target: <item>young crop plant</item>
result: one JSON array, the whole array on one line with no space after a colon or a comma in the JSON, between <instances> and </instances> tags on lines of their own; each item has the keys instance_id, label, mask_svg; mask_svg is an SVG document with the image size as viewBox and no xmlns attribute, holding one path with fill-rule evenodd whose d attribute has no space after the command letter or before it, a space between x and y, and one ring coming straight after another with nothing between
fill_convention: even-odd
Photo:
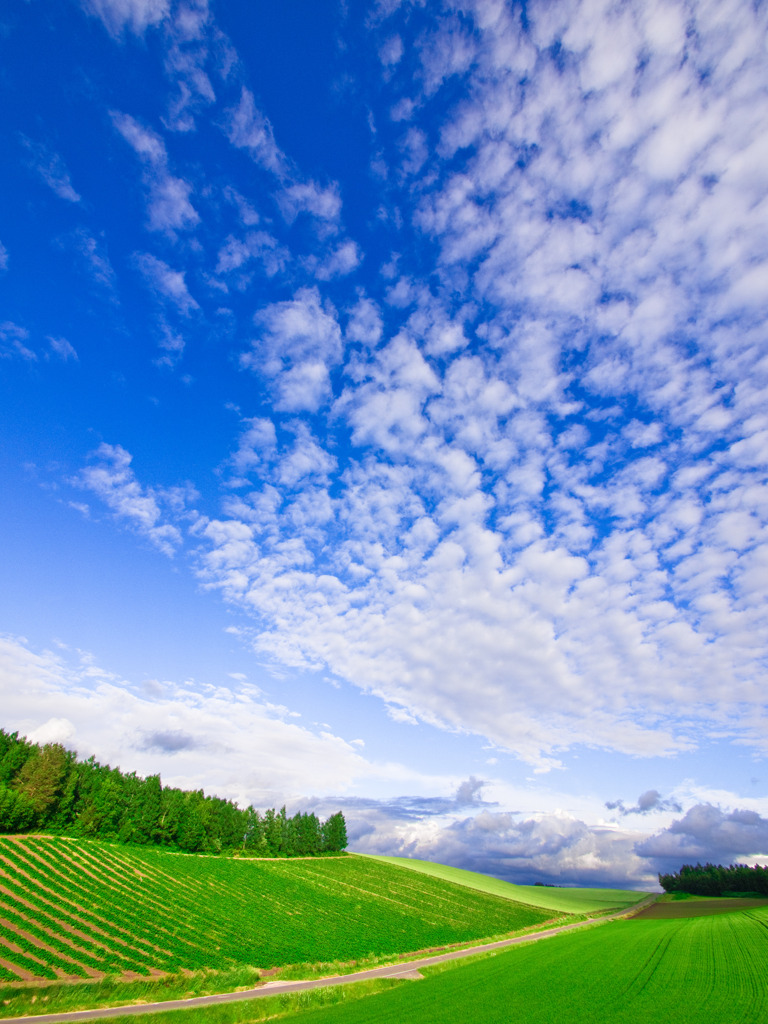
<instances>
[{"instance_id":1,"label":"young crop plant","mask_svg":"<svg viewBox=\"0 0 768 1024\"><path fill-rule=\"evenodd\" d=\"M24 836L0 840L0 855L8 910L36 941L44 941L52 950L26 970L38 978L54 954L56 970L71 977L78 969L91 974L212 969L222 971L248 965L265 968L291 964L357 960L502 935L541 924L552 917L550 912L359 857L268 860L203 857L168 852L150 846L132 847L66 838Z\"/></svg>"},{"instance_id":2,"label":"young crop plant","mask_svg":"<svg viewBox=\"0 0 768 1024\"><path fill-rule=\"evenodd\" d=\"M16 883L16 894L12 891L5 898L8 908L16 906L18 912L35 915L37 925L45 925L45 933L37 932L38 937L61 951L64 958L71 958L96 973L131 970L141 973L147 973L157 962L157 950L138 951L129 941L132 937L121 927L117 927L102 918L94 925L92 909L96 902L88 892L74 893L55 863L50 863L41 880L35 858L21 856L17 843L9 843L14 860L25 862L26 871L6 860L4 873L6 883ZM82 967L70 963L68 974L82 974ZM33 928L27 927L28 932L33 933ZM62 895L61 888L68 894Z\"/></svg>"}]
</instances>

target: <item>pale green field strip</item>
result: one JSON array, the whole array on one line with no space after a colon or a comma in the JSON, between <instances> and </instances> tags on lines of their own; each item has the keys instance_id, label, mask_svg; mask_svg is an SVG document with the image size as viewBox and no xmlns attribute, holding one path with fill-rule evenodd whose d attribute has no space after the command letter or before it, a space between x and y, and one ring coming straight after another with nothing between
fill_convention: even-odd
<instances>
[{"instance_id":1,"label":"pale green field strip","mask_svg":"<svg viewBox=\"0 0 768 1024\"><path fill-rule=\"evenodd\" d=\"M514 904L496 895L467 889L437 878L429 878L359 857L255 861L170 854L158 849L119 847L92 841L45 837L0 838L0 935L0 981L88 977L135 972L142 975L209 968L223 970L248 965L263 968L392 954L498 936L543 923L553 915L544 910Z\"/></svg>"},{"instance_id":2,"label":"pale green field strip","mask_svg":"<svg viewBox=\"0 0 768 1024\"><path fill-rule=\"evenodd\" d=\"M764 1024L768 1019L768 909L761 909L692 919L619 921L492 955L459 968L427 968L425 978L351 1003L284 1017L305 1024L441 1024L454 1020L466 1024L728 1024ZM174 1024L188 1024L180 1014ZM230 1016L228 1024L247 1017Z\"/></svg>"},{"instance_id":3,"label":"pale green field strip","mask_svg":"<svg viewBox=\"0 0 768 1024\"><path fill-rule=\"evenodd\" d=\"M391 864L516 902L549 910L566 913L588 913L633 905L646 897L648 893L629 890L582 888L558 888L530 885L517 885L474 872L416 859L371 855L364 855L369 859Z\"/></svg>"}]
</instances>

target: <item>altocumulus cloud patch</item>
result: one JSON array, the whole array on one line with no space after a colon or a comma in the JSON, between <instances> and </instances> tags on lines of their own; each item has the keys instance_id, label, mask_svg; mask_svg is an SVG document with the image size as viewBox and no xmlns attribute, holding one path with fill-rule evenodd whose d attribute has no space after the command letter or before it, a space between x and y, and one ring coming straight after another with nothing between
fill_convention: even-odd
<instances>
[{"instance_id":1,"label":"altocumulus cloud patch","mask_svg":"<svg viewBox=\"0 0 768 1024\"><path fill-rule=\"evenodd\" d=\"M163 720L108 734L117 757L132 749L142 765L177 764L180 777L196 779L231 710L238 758L247 758L236 672L258 680L248 697L254 731L274 759L275 789L310 801L301 774L361 803L361 842L463 857L473 841L490 863L531 870L618 875L621 856L638 878L664 850L745 850L735 813L766 813L741 759L765 757L768 387L765 337L768 209L765 11L729 0L714 6L577 0L562 3L366 4L265 17L253 5L155 0L85 0L53 14L60 47L48 52L36 7L14 6L6 74L20 85L9 111L16 155L3 172L4 192L21 198L3 227L2 271L10 301L0 328L0 355L12 386L4 406L14 447L10 479L8 629L31 633L26 664L55 637L84 651L106 646L110 674L73 670L73 692L97 679L104 706L119 709L124 679L174 678ZM45 82L53 60L75 83L64 113ZM455 802L460 780L488 778L489 808L470 786L466 813ZM154 642L123 634L143 608ZM261 763L244 793L265 792ZM278 735L298 752L292 764L278 753ZM66 704L46 715L81 725ZM376 794L350 789L359 777L376 781ZM226 665L212 670L206 655L215 645ZM366 758L341 736L364 738ZM45 724L19 708L29 730ZM709 805L725 818L706 826Z\"/></svg>"}]
</instances>

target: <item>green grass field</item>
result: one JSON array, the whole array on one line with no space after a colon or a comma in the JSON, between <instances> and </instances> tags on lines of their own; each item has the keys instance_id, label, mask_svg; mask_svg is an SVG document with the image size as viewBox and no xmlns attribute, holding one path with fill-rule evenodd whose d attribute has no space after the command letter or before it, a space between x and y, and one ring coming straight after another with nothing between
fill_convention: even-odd
<instances>
[{"instance_id":1,"label":"green grass field","mask_svg":"<svg viewBox=\"0 0 768 1024\"><path fill-rule=\"evenodd\" d=\"M556 888L528 885L517 885L474 872L425 861L399 857L370 856L369 859L398 866L476 890L505 898L517 902L561 913L581 914L628 907L638 902L649 894L630 890L579 888Z\"/></svg>"},{"instance_id":2,"label":"green grass field","mask_svg":"<svg viewBox=\"0 0 768 1024\"><path fill-rule=\"evenodd\" d=\"M406 982L389 991L330 1008L290 1014L284 1019L299 1020L304 1024L443 1024L448 1020L471 1024L711 1024L763 1024L768 1018L768 907L688 919L614 921L601 926L512 949L459 966L428 968L422 981ZM174 1024L192 1024L178 1019Z\"/></svg>"},{"instance_id":3,"label":"green grass field","mask_svg":"<svg viewBox=\"0 0 768 1024\"><path fill-rule=\"evenodd\" d=\"M477 891L359 857L256 861L174 854L151 848L130 848L83 840L26 836L0 841L0 982L100 978L107 974L151 976L152 972L211 969L230 970L249 965L263 969L288 964L347 961L475 940L536 926L553 916L548 911L517 904L496 895Z\"/></svg>"},{"instance_id":4,"label":"green grass field","mask_svg":"<svg viewBox=\"0 0 768 1024\"><path fill-rule=\"evenodd\" d=\"M416 861L355 856L289 861L253 861L191 856L63 838L24 836L0 842L0 1017L178 997L253 986L259 966L310 964L341 972L356 962L540 927L553 911L580 913L630 906L645 894L618 890L576 890L512 885L469 872ZM200 1024L241 1024L270 1019L294 1020L309 1024L428 1024L458 1019L464 1024L712 1024L761 1024L768 1019L768 909L755 900L663 900L666 918L650 912L469 960L427 968L419 981L380 980L192 1010L124 1018L125 1024ZM537 909L518 901L534 898L549 905ZM89 980L88 984L55 984L65 978Z\"/></svg>"}]
</instances>

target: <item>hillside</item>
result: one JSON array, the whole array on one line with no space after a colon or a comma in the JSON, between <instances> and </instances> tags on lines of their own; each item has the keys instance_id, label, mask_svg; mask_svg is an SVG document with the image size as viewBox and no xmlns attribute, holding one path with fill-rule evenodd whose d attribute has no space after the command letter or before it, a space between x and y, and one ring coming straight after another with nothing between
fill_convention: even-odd
<instances>
[{"instance_id":1,"label":"hillside","mask_svg":"<svg viewBox=\"0 0 768 1024\"><path fill-rule=\"evenodd\" d=\"M369 856L373 860L403 868L517 902L561 913L582 914L630 906L644 898L648 893L630 890L583 888L566 888L513 884L482 874L431 862L401 857Z\"/></svg>"},{"instance_id":2,"label":"hillside","mask_svg":"<svg viewBox=\"0 0 768 1024\"><path fill-rule=\"evenodd\" d=\"M498 935L543 923L552 913L359 856L262 861L186 855L149 847L129 847L61 837L19 836L0 838L0 980L6 982L41 979L97 978L109 973L145 975L199 968L227 969L244 964L264 968L295 963L341 960L415 950Z\"/></svg>"}]
</instances>

